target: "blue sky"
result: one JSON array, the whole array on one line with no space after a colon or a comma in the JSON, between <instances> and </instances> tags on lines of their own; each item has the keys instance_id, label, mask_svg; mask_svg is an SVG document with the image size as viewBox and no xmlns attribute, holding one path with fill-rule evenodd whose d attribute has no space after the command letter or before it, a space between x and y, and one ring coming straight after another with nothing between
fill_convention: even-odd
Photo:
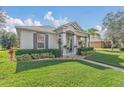
<instances>
[{"instance_id":1,"label":"blue sky","mask_svg":"<svg viewBox=\"0 0 124 93\"><path fill-rule=\"evenodd\" d=\"M27 6L28 7L24 6L19 7L17 6L13 6L8 7L3 7L3 9L7 12L10 17L14 18L18 18L22 20L25 20L29 18L33 20L33 21L36 20L41 22L41 24L46 25L52 25L49 20L44 19L44 17L49 11L52 12L52 17L55 19L62 19L66 17L68 18L68 21L77 21L81 27L86 29L87 28L96 27L94 26L101 25L102 23L102 21L106 14L107 13L113 11L124 11L124 7L118 6L119 7L115 6L111 7L97 6L98 7L92 6L93 7L89 6L86 7L82 6L83 7L79 6L66 7L64 6L59 7L55 6L57 7L50 6L52 7L45 6L47 7L43 6L45 7L39 6L29 6L31 7Z\"/></svg>"}]
</instances>

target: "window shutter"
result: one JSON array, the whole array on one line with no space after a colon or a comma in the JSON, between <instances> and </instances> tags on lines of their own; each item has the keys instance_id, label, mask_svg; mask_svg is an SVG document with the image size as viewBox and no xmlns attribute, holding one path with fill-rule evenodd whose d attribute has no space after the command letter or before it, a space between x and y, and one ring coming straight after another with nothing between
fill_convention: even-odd
<instances>
[{"instance_id":1,"label":"window shutter","mask_svg":"<svg viewBox=\"0 0 124 93\"><path fill-rule=\"evenodd\" d=\"M37 33L34 33L33 36L33 48L36 49L37 49Z\"/></svg>"},{"instance_id":2,"label":"window shutter","mask_svg":"<svg viewBox=\"0 0 124 93\"><path fill-rule=\"evenodd\" d=\"M45 48L48 49L48 35L45 35Z\"/></svg>"}]
</instances>

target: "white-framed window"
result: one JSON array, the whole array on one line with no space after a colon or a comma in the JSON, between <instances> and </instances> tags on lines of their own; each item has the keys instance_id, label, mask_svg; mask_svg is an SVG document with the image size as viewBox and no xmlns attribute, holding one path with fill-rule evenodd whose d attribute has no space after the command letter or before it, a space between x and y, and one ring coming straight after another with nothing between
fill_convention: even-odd
<instances>
[{"instance_id":1,"label":"white-framed window","mask_svg":"<svg viewBox=\"0 0 124 93\"><path fill-rule=\"evenodd\" d=\"M45 34L42 34L38 33L37 36L37 48L40 49L44 49L45 47Z\"/></svg>"}]
</instances>

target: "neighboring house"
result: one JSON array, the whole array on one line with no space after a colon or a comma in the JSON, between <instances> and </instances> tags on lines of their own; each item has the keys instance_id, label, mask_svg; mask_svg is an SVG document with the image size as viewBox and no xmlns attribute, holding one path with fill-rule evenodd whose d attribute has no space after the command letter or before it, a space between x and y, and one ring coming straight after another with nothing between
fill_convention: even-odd
<instances>
[{"instance_id":1,"label":"neighboring house","mask_svg":"<svg viewBox=\"0 0 124 93\"><path fill-rule=\"evenodd\" d=\"M99 39L91 39L90 42L90 46L96 48L110 48L111 46L111 42L110 41L106 41Z\"/></svg>"},{"instance_id":2,"label":"neighboring house","mask_svg":"<svg viewBox=\"0 0 124 93\"><path fill-rule=\"evenodd\" d=\"M88 47L89 43L88 34L86 34L80 26L75 22L70 22L72 23L68 23L57 28L55 28L48 26L16 26L17 33L19 38L20 46L21 49L59 49L57 48L61 47L62 53L62 55L72 54L76 54L77 52L78 47L79 47L83 46Z\"/></svg>"}]
</instances>

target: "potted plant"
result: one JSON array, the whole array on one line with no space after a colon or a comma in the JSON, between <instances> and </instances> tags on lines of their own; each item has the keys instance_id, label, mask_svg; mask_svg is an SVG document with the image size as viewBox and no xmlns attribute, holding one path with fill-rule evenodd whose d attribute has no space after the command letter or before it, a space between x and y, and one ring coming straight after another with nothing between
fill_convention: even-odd
<instances>
[{"instance_id":1,"label":"potted plant","mask_svg":"<svg viewBox=\"0 0 124 93\"><path fill-rule=\"evenodd\" d=\"M81 40L77 43L80 45L84 42Z\"/></svg>"},{"instance_id":2,"label":"potted plant","mask_svg":"<svg viewBox=\"0 0 124 93\"><path fill-rule=\"evenodd\" d=\"M62 46L66 49L67 47L67 45Z\"/></svg>"}]
</instances>

